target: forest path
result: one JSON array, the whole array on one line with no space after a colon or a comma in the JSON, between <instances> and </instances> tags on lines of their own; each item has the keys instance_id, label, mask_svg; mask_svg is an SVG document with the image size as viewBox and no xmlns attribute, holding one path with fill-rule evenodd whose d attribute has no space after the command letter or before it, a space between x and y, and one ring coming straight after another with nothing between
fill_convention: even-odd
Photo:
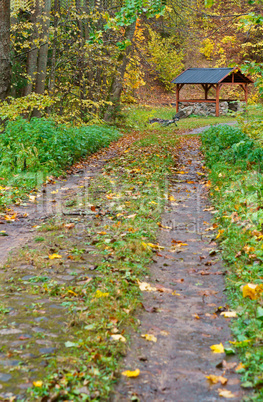
<instances>
[{"instance_id":1,"label":"forest path","mask_svg":"<svg viewBox=\"0 0 263 402\"><path fill-rule=\"evenodd\" d=\"M223 373L224 369L215 369L216 364L223 365L224 356L212 354L208 346L231 339L227 320L213 312L225 303L223 298L224 283L222 276L218 274L221 264L214 256L209 257L209 250L215 246L208 243L209 232L204 232L203 221L209 222L211 215L203 209L207 203L205 182L201 167L202 163L199 147L199 139L182 135L179 165L184 174L177 174L170 177L170 192L176 201L168 205L163 216L163 226L170 226L173 230L162 230L159 239L160 244L175 246L177 241L186 242L189 246L182 246L179 253L160 252L152 269L154 279L168 289L176 287L180 295L168 293L150 293L146 295L145 305L148 310L159 313L145 313L142 318L142 333L155 334L158 342L154 345L135 335L133 346L141 352L129 355L124 367L140 367L142 375L130 383L120 382L116 400L129 400L130 396L139 394L142 401L212 401L217 400L216 386L209 387L204 375ZM87 198L90 179L99 175L104 164L111 159L119 156L140 137L140 133L124 137L109 148L91 157L84 163L75 165L68 179L48 184L34 203L26 206L15 207L19 220L1 225L1 229L6 230L9 236L1 237L0 250L1 260L4 264L10 250L12 263L1 270L0 281L0 319L0 400L8 400L15 395L25 398L27 388L32 386L32 382L45 377L46 367L54 355L62 365L66 342L74 338L76 329L70 326L68 312L63 307L60 299L38 291L46 283L54 281L61 287L77 286L94 275L94 266L99 263L95 246L88 247L78 263L67 259L67 250L59 250L65 261L64 265L55 259L53 264L43 265L40 269L25 257L26 263L14 259L18 247L26 245L22 253L37 248L34 238L39 234L36 227L52 217L59 218L62 213L72 212L68 203L75 201L73 209L78 216L71 216L76 228L69 235L77 245L84 239L78 227L96 220L95 214L88 205L78 206ZM238 401L241 396L238 377L233 370L224 374L229 380L226 388L234 392ZM201 319L194 318L196 313ZM22 218L26 212L28 217Z\"/></svg>"},{"instance_id":2,"label":"forest path","mask_svg":"<svg viewBox=\"0 0 263 402\"><path fill-rule=\"evenodd\" d=\"M146 311L139 316L140 322L139 332L133 335L130 349L123 363L125 370L140 369L140 375L136 378L122 377L112 398L114 402L131 400L145 402L153 401L186 402L211 402L223 400L224 391L229 391L233 401L241 401L244 393L240 386L239 375L234 371L238 363L234 355L229 355L213 353L209 346L222 343L226 344L231 338L229 326L230 320L223 317L220 312L228 310L225 294L224 269L221 258L216 249L217 245L213 240L215 236L210 227L213 209L208 201L208 188L202 168L204 162L200 149L200 140L196 137L181 137L178 172L170 177L169 182L170 187L169 192L174 199L166 209L162 219L162 228L168 227L171 229L162 229L157 242L166 249L158 252L150 269L151 274L150 281L152 287L162 286L166 289L162 292L144 292L143 304ZM228 380L226 385L213 384L205 378L210 375L222 376ZM140 334L150 334L157 338L156 342L146 341ZM188 244L171 253L173 247L181 243ZM172 294L168 289L176 287L176 292Z\"/></svg>"}]
</instances>

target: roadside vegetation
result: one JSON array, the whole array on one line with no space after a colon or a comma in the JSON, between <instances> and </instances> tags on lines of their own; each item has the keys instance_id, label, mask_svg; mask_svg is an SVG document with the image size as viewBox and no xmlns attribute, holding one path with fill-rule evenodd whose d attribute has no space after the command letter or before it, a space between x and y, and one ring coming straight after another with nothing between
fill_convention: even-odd
<instances>
[{"instance_id":1,"label":"roadside vegetation","mask_svg":"<svg viewBox=\"0 0 263 402\"><path fill-rule=\"evenodd\" d=\"M29 122L21 117L13 121L9 121L6 126L0 137L0 176L1 180L0 195L0 208L4 208L8 204L15 203L19 204L24 196L43 184L49 176L56 176L65 175L65 170L77 161L97 151L101 148L106 147L113 141L116 141L121 135L119 131L114 127L100 126L83 126L77 127L58 124L51 119L44 119L34 118Z\"/></svg>"},{"instance_id":2,"label":"roadside vegetation","mask_svg":"<svg viewBox=\"0 0 263 402\"><path fill-rule=\"evenodd\" d=\"M251 400L261 401L263 396L262 390L263 380L262 374L263 344L262 332L263 326L263 273L262 269L263 257L263 215L262 211L263 183L262 177L263 159L261 119L254 119L248 122L241 119L240 126L235 128L227 126L212 127L202 134L202 142L209 174L210 192L214 206L214 227L217 232L216 238L226 264L227 270L226 284L228 292L229 305L237 315L232 324L232 329L235 339L232 345L241 358L243 364L239 371L242 373L243 387L255 389L255 393Z\"/></svg>"}]
</instances>

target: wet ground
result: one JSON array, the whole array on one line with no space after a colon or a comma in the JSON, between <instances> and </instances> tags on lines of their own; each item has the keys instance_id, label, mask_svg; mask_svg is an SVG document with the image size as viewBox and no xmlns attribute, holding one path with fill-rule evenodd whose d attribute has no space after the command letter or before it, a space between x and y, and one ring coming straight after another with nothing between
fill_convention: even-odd
<instances>
[{"instance_id":1,"label":"wet ground","mask_svg":"<svg viewBox=\"0 0 263 402\"><path fill-rule=\"evenodd\" d=\"M114 402L127 400L146 402L150 401L189 402L209 402L223 400L219 394L220 390L229 390L233 394L231 400L240 402L243 395L239 378L235 371L237 360L229 355L212 353L210 345L225 343L231 339L229 320L219 314L224 309L228 309L225 295L224 268L214 240L215 234L210 229L212 216L202 167L204 162L199 149L199 139L182 138L178 172L170 177L170 199L174 199L166 209L162 221L163 228L159 236L159 244L166 248L157 252L150 270L152 275L148 280L158 290L154 292L144 292L144 306L146 311L139 317L141 322L139 333L135 334L128 354L123 363L124 370L140 369L140 374L137 378L121 379L112 398ZM211 375L224 376L228 381L226 385L217 384L213 385L205 378ZM149 334L157 337L157 342L146 341L140 334ZM188 245L180 246L181 242Z\"/></svg>"},{"instance_id":2,"label":"wet ground","mask_svg":"<svg viewBox=\"0 0 263 402\"><path fill-rule=\"evenodd\" d=\"M125 368L142 370L140 376L129 380L121 379L112 400L119 401L137 400L146 401L172 401L181 402L222 400L218 393L217 388L225 388L235 394L232 400L241 401L242 395L238 377L235 373L235 361L222 354L213 354L210 349L211 345L225 342L231 339L228 320L219 315L218 308L227 304L224 294L224 269L217 253L213 251L217 247L213 241L214 233L205 229L210 227L211 215L198 140L184 137L182 142L179 164L179 172L169 177L171 200L165 211L158 242L170 250L160 250L156 255L151 269L152 278L145 278L160 290L155 292L145 293L144 306L147 311L141 317L141 333L153 334L158 339L156 343L148 342L138 334L134 334L131 348L123 364ZM6 264L0 275L0 293L4 318L0 323L0 400L8 400L14 395L21 399L26 397L26 389L40 378L49 360L54 354L61 365L60 353L75 331L69 325L69 318L59 300L31 291L40 284L36 280L36 267L28 262L18 266L11 272ZM11 250L27 243L29 248L33 248L32 237L36 235L37 226L52 216L68 213L68 202L77 196L79 205L86 196L83 191L88 189L89 180L98 173L105 162L118 154L114 148L102 153L85 164L75 167L74 174L65 181L49 184L34 202L15 208L19 218L16 222L0 224L9 236L0 238L0 256L3 263ZM60 284L74 284L84 279L87 272L91 275L97 258L91 248L84 253L79 263L70 262L65 266L55 261L49 272L37 272L43 283L50 278ZM226 386L210 385L205 376L210 374L223 375L229 380ZM88 216L82 216L85 207L79 206L74 211L76 219L95 219L90 208ZM170 289L177 290L173 295ZM30 286L31 293L26 292Z\"/></svg>"}]
</instances>

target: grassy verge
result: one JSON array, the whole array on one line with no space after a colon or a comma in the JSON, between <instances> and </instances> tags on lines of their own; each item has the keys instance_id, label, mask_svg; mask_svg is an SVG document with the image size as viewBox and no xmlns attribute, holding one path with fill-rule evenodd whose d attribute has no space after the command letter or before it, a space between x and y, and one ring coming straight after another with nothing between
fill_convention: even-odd
<instances>
[{"instance_id":1,"label":"grassy verge","mask_svg":"<svg viewBox=\"0 0 263 402\"><path fill-rule=\"evenodd\" d=\"M30 280L37 282L38 287L31 283L25 283L27 293L38 292L61 302L68 310L69 317L73 314L74 331L70 333L69 340L54 359L49 360L45 378L38 378L34 385L30 390L26 400L37 400L48 396L60 400L64 399L77 401L92 400L106 400L118 375L118 367L121 356L125 353L125 340L129 338L129 328L137 324L134 312L140 306L140 293L137 281L150 274L147 267L151 261L152 247L166 196L166 176L175 163L173 157L177 140L176 135L167 136L166 133L151 133L135 143L119 158L106 165L102 173L90 184L87 211L94 212L94 219L90 221L83 218L52 221L38 229L34 248L26 246L16 261L9 262L8 270L15 266L29 262L37 268L38 276ZM88 262L93 255L100 260L90 275L88 270L82 272L85 277L82 284L78 282L75 286L59 285L55 280L45 280L45 272L55 265L57 271L63 269L69 257L72 262L77 261ZM12 276L12 286L17 289L21 272L16 276ZM46 255L61 255L61 258L49 260ZM74 221L75 228L67 229ZM87 387L85 392L79 391L83 386Z\"/></svg>"},{"instance_id":2,"label":"grassy verge","mask_svg":"<svg viewBox=\"0 0 263 402\"><path fill-rule=\"evenodd\" d=\"M216 128L211 128L202 134L203 148L210 171L211 193L216 211L214 225L218 231L217 238L228 268L227 283L229 302L232 309L236 311L237 317L232 324L232 329L236 340L234 344L236 350L239 354L244 365L241 369L243 383L242 387L254 388L254 394L248 398L254 401L263 401L263 377L262 373L263 365L263 240L263 150L256 141L250 138L238 128L223 126Z\"/></svg>"},{"instance_id":3,"label":"grassy verge","mask_svg":"<svg viewBox=\"0 0 263 402\"><path fill-rule=\"evenodd\" d=\"M94 126L70 127L61 124L57 124L50 119L40 119L34 118L29 122L24 119L20 118L15 121L10 121L6 126L5 130L0 136L0 207L10 203L19 202L21 197L31 190L40 185L46 180L47 176L53 175L58 176L64 173L64 169L71 165L78 160L117 140L121 134L114 128Z\"/></svg>"}]
</instances>

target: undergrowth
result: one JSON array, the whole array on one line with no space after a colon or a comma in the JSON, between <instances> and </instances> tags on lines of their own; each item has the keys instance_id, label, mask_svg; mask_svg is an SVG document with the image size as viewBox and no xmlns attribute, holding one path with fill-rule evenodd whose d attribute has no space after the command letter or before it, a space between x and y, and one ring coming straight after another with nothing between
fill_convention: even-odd
<instances>
[{"instance_id":1,"label":"undergrowth","mask_svg":"<svg viewBox=\"0 0 263 402\"><path fill-rule=\"evenodd\" d=\"M230 307L236 310L238 317L232 324L232 330L236 340L234 344L239 354L244 366L241 370L243 382L242 386L246 388L254 388L254 394L248 398L254 401L262 401L263 395L263 307L263 295L261 285L263 281L263 180L262 172L263 164L263 151L259 143L254 139L249 137L238 128L233 128L225 126L211 128L202 134L203 151L206 157L207 165L210 170L211 195L216 209L215 222L218 231L217 238L220 243L224 260L228 267L227 285Z\"/></svg>"},{"instance_id":2,"label":"undergrowth","mask_svg":"<svg viewBox=\"0 0 263 402\"><path fill-rule=\"evenodd\" d=\"M27 192L40 185L45 181L46 177L52 175L58 176L64 173L65 168L71 165L78 160L108 145L119 138L120 134L116 129L103 126L90 126L72 127L61 124L56 124L52 119L34 118L29 122L22 118L18 118L17 120L8 122L4 131L0 136L0 173L1 183L0 206L9 203L17 201Z\"/></svg>"}]
</instances>

